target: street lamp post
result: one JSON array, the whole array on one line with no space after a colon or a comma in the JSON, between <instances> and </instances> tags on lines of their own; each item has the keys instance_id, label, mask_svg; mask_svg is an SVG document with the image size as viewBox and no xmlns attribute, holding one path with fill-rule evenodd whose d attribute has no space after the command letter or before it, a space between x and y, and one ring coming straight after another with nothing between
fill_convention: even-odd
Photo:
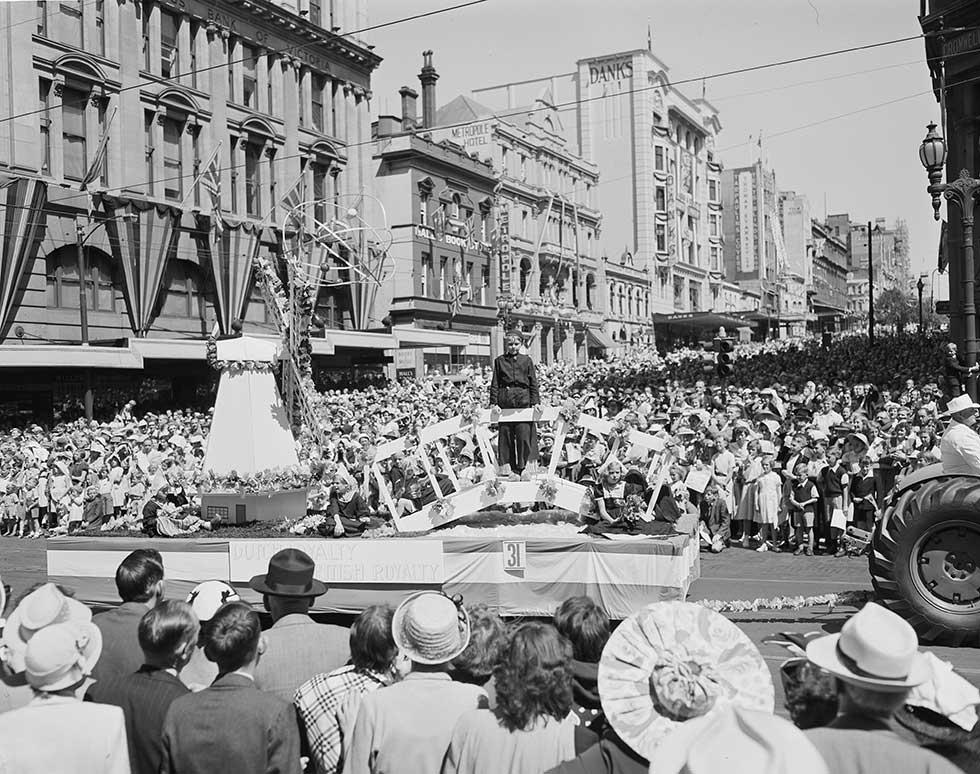
<instances>
[{"instance_id":1,"label":"street lamp post","mask_svg":"<svg viewBox=\"0 0 980 774\"><path fill-rule=\"evenodd\" d=\"M920 275L917 281L916 285L918 293L918 328L920 336L923 334L924 327L923 322L923 292L925 284L924 279L924 275Z\"/></svg>"},{"instance_id":2,"label":"street lamp post","mask_svg":"<svg viewBox=\"0 0 980 774\"><path fill-rule=\"evenodd\" d=\"M951 183L941 183L947 150L944 138L936 132L936 124L930 123L927 127L927 134L920 145L919 152L920 160L927 172L930 183L926 190L931 194L935 220L940 220L941 196L956 204L959 210L963 232L962 269L963 319L965 330L964 343L966 366L972 369L977 362L978 346L975 303L974 248L974 211L980 191L980 179L973 178L967 170L962 170L958 179ZM975 401L977 396L977 374L971 371L967 381L967 392Z\"/></svg>"}]
</instances>

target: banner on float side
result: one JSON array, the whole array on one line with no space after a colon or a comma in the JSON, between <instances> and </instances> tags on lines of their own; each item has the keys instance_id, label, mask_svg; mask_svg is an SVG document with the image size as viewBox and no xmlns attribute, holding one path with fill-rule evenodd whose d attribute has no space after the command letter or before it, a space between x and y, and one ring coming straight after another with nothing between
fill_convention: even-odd
<instances>
[{"instance_id":1,"label":"banner on float side","mask_svg":"<svg viewBox=\"0 0 980 774\"><path fill-rule=\"evenodd\" d=\"M445 579L443 544L441 540L410 539L332 540L314 540L300 538L293 540L273 540L253 539L229 541L229 563L230 577L233 582L242 582L267 571L269 560L278 551L289 548L299 549L311 556L315 563L314 577L327 584L414 585L424 586L443 583Z\"/></svg>"}]
</instances>

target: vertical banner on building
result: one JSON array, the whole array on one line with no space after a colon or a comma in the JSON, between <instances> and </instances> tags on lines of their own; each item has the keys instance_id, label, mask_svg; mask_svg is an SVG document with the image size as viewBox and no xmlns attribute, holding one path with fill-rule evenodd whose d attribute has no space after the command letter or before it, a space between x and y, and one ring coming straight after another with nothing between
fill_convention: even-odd
<instances>
[{"instance_id":1,"label":"vertical banner on building","mask_svg":"<svg viewBox=\"0 0 980 774\"><path fill-rule=\"evenodd\" d=\"M512 277L509 232L509 208L503 207L500 213L500 217L498 233L498 263L500 274L500 290L503 300L509 299L511 295L511 289Z\"/></svg>"}]
</instances>

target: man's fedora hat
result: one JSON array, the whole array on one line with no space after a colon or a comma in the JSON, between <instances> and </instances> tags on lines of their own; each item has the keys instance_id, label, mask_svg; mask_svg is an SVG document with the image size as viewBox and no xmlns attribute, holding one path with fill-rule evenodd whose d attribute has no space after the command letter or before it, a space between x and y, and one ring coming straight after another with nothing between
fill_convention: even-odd
<instances>
[{"instance_id":1,"label":"man's fedora hat","mask_svg":"<svg viewBox=\"0 0 980 774\"><path fill-rule=\"evenodd\" d=\"M825 671L849 683L880 691L904 691L923 683L929 676L929 670L923 654L919 652L917 637L912 626L899 616L874 602L868 604L846 622L840 633L817 638L806 645L806 655L811 662Z\"/></svg>"},{"instance_id":2,"label":"man's fedora hat","mask_svg":"<svg viewBox=\"0 0 980 774\"><path fill-rule=\"evenodd\" d=\"M300 597L317 597L328 591L326 585L313 577L315 564L311 557L301 550L289 548L279 551L270 559L267 573L255 576L249 581L249 587L260 593L275 596Z\"/></svg>"},{"instance_id":3,"label":"man's fedora hat","mask_svg":"<svg viewBox=\"0 0 980 774\"><path fill-rule=\"evenodd\" d=\"M947 409L941 416L947 416L971 409L976 409L980 408L980 404L975 403L968 394L963 394L951 399L947 405Z\"/></svg>"}]
</instances>

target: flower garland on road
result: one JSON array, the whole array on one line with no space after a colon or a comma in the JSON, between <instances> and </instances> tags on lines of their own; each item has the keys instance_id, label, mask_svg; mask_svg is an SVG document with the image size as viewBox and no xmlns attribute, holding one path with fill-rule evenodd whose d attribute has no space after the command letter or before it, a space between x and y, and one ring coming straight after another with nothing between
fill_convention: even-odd
<instances>
[{"instance_id":1,"label":"flower garland on road","mask_svg":"<svg viewBox=\"0 0 980 774\"><path fill-rule=\"evenodd\" d=\"M817 606L827 605L832 613L836 607L862 607L874 598L874 593L869 590L854 590L811 596L779 596L772 598L757 598L753 600L700 600L695 603L720 613L738 613L763 611L796 610Z\"/></svg>"}]
</instances>

